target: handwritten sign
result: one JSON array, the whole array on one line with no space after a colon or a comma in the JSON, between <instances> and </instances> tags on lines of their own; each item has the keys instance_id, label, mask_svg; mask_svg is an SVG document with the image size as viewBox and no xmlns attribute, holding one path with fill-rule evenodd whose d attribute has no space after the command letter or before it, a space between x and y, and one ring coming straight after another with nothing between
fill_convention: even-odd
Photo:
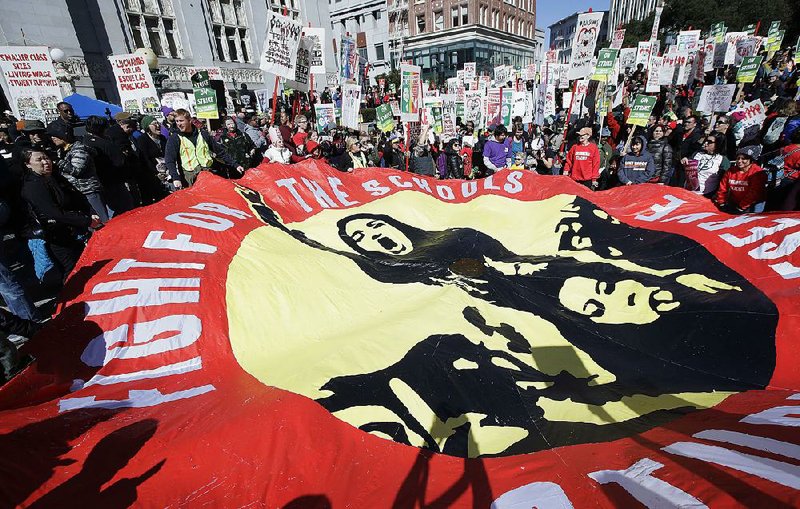
<instances>
[{"instance_id":1,"label":"handwritten sign","mask_svg":"<svg viewBox=\"0 0 800 509\"><path fill-rule=\"evenodd\" d=\"M109 55L109 60L113 71L120 97L123 110L133 113L163 118L160 108L161 106L149 69L143 56L137 54Z\"/></svg>"},{"instance_id":2,"label":"handwritten sign","mask_svg":"<svg viewBox=\"0 0 800 509\"><path fill-rule=\"evenodd\" d=\"M344 84L342 87L342 126L355 130L359 129L358 121L359 117L361 97L361 86L354 84Z\"/></svg>"},{"instance_id":3,"label":"handwritten sign","mask_svg":"<svg viewBox=\"0 0 800 509\"><path fill-rule=\"evenodd\" d=\"M697 111L711 114L721 112L728 112L737 86L731 83L730 85L711 85L703 87L702 90L699 103L697 107Z\"/></svg>"},{"instance_id":4,"label":"handwritten sign","mask_svg":"<svg viewBox=\"0 0 800 509\"><path fill-rule=\"evenodd\" d=\"M39 120L46 123L58 117L57 105L62 99L62 94L51 58L46 47L36 47L2 46L0 50L0 69L3 73L6 93L14 115L19 119L34 120Z\"/></svg>"},{"instance_id":5,"label":"handwritten sign","mask_svg":"<svg viewBox=\"0 0 800 509\"><path fill-rule=\"evenodd\" d=\"M592 61L604 14L603 12L589 12L580 14L578 16L575 35L573 41L571 57L568 74L568 79L578 79L588 76L592 70Z\"/></svg>"},{"instance_id":6,"label":"handwritten sign","mask_svg":"<svg viewBox=\"0 0 800 509\"><path fill-rule=\"evenodd\" d=\"M302 36L310 40L311 42L309 70L310 74L326 74L326 69L325 54L323 46L323 42L325 39L325 29L320 27L308 27L303 29Z\"/></svg>"},{"instance_id":7,"label":"handwritten sign","mask_svg":"<svg viewBox=\"0 0 800 509\"><path fill-rule=\"evenodd\" d=\"M295 74L295 65L301 36L303 29L301 24L286 16L267 11L267 31L259 67L266 72L289 79L293 79Z\"/></svg>"}]
</instances>

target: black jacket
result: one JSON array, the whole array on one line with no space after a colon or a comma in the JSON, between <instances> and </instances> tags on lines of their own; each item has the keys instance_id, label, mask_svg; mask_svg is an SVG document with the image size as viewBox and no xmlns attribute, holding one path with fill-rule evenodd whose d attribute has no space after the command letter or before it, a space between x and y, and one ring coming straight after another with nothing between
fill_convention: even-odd
<instances>
[{"instance_id":1,"label":"black jacket","mask_svg":"<svg viewBox=\"0 0 800 509\"><path fill-rule=\"evenodd\" d=\"M42 238L56 242L68 242L73 240L75 231L85 230L91 223L88 203L81 195L74 191L68 182L59 175L55 174L47 177L29 171L23 176L22 191L22 196L27 207L28 219L23 235L29 238Z\"/></svg>"},{"instance_id":2,"label":"black jacket","mask_svg":"<svg viewBox=\"0 0 800 509\"><path fill-rule=\"evenodd\" d=\"M647 145L647 150L653 157L655 165L655 181L667 184L674 170L673 150L665 137L658 140L650 140Z\"/></svg>"}]
</instances>

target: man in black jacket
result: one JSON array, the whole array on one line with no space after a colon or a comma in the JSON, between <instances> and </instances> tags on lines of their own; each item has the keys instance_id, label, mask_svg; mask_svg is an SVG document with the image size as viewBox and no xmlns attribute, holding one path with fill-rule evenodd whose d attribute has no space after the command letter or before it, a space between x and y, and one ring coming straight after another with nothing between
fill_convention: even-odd
<instances>
[{"instance_id":1,"label":"man in black jacket","mask_svg":"<svg viewBox=\"0 0 800 509\"><path fill-rule=\"evenodd\" d=\"M674 130L670 138L670 142L673 147L676 160L676 167L669 185L683 187L685 179L684 166L693 155L702 149L701 140L703 134L697 126L698 125L697 118L693 116L687 116L679 127Z\"/></svg>"},{"instance_id":2,"label":"man in black jacket","mask_svg":"<svg viewBox=\"0 0 800 509\"><path fill-rule=\"evenodd\" d=\"M165 164L175 189L192 186L200 172L210 170L215 158L220 159L225 164L237 170L240 174L244 174L244 168L236 163L226 152L224 148L206 131L197 128L193 125L191 115L187 110L179 109L176 112L176 122L179 132L171 134L167 141L165 148Z\"/></svg>"}]
</instances>

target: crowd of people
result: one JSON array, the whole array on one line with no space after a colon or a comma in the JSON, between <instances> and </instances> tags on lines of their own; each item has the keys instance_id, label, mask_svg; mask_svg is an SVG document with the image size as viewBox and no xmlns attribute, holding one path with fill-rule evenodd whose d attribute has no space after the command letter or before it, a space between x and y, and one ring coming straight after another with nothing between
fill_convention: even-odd
<instances>
[{"instance_id":1,"label":"crowd of people","mask_svg":"<svg viewBox=\"0 0 800 509\"><path fill-rule=\"evenodd\" d=\"M32 304L37 291L54 294L74 267L90 235L118 214L157 202L171 193L193 185L204 170L232 179L262 163L294 164L309 159L325 161L344 173L372 166L411 172L440 179L478 179L507 167L547 175L565 175L594 191L648 183L680 187L708 198L724 212L735 214L768 210L798 210L800 187L800 104L798 100L798 71L790 51L779 51L764 62L755 82L744 86L732 109L740 102L760 99L767 109L764 123L743 129L741 114L701 115L693 107L702 86L735 81L735 73L708 73L706 82L696 81L688 87L663 87L647 126L640 127L627 124L632 98L644 88L646 75L641 69L625 69L616 86L624 88L622 104L604 114L591 108L586 115L571 115L567 104L540 125L515 117L510 125L479 126L456 118L456 135L448 138L429 126L380 132L373 124L360 131L336 128L315 129L314 102L339 102L339 90L327 90L309 100L276 102L276 116L270 111L260 114L244 106L230 116L224 113L216 131L184 109L162 108L163 119L127 114L78 118L69 102L58 103L59 118L46 125L38 120L17 120L8 111L0 117L0 222L4 235L0 274L0 291L9 311L0 309L0 330L29 334L47 314ZM20 362L8 340L0 336L0 382L19 369ZM365 95L372 107L397 99L395 94L373 92Z\"/></svg>"}]
</instances>

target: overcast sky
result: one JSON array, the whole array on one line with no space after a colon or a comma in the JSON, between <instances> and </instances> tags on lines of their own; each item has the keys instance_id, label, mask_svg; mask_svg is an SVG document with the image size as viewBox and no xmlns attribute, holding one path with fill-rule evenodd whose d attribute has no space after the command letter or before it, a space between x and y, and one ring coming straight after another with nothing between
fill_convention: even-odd
<instances>
[{"instance_id":1,"label":"overcast sky","mask_svg":"<svg viewBox=\"0 0 800 509\"><path fill-rule=\"evenodd\" d=\"M544 30L546 47L549 47L549 41L550 35L547 27L551 24L573 13L580 11L587 11L590 7L597 11L609 10L609 0L537 0L537 5L536 20L537 28Z\"/></svg>"}]
</instances>

